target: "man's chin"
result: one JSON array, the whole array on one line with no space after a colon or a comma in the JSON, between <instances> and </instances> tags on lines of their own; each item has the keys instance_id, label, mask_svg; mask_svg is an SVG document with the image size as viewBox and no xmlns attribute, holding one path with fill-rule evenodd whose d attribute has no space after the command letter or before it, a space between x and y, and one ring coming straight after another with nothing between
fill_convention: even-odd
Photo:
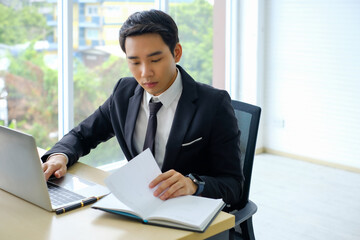
<instances>
[{"instance_id":1,"label":"man's chin","mask_svg":"<svg viewBox=\"0 0 360 240\"><path fill-rule=\"evenodd\" d=\"M154 96L160 95L161 94L157 91L153 89L145 88L145 91Z\"/></svg>"}]
</instances>

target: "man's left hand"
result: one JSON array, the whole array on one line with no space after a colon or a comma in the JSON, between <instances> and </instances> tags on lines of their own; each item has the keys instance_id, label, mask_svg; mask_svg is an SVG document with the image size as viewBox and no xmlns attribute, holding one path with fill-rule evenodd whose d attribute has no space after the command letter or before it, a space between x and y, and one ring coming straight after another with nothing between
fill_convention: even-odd
<instances>
[{"instance_id":1,"label":"man's left hand","mask_svg":"<svg viewBox=\"0 0 360 240\"><path fill-rule=\"evenodd\" d=\"M158 187L154 193L154 196L158 197L163 200L165 200L176 197L184 195L193 195L196 191L198 186L189 178L174 170L170 170L161 174L152 181L149 185L150 188Z\"/></svg>"}]
</instances>

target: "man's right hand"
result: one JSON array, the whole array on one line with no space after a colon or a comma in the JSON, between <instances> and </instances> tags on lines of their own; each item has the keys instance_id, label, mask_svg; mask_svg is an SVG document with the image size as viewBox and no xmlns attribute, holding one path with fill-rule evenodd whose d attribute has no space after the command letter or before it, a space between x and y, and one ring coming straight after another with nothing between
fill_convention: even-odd
<instances>
[{"instance_id":1,"label":"man's right hand","mask_svg":"<svg viewBox=\"0 0 360 240\"><path fill-rule=\"evenodd\" d=\"M62 177L66 174L67 168L66 163L67 165L67 161L66 157L60 154L58 155L54 155L52 156L44 163L42 165L43 170L46 181L49 179L51 175L53 175L57 178L61 178Z\"/></svg>"}]
</instances>

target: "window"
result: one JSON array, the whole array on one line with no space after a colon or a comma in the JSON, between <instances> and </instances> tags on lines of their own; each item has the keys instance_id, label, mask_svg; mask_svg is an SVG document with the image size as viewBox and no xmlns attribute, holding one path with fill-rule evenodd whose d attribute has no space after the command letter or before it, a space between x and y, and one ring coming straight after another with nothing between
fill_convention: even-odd
<instances>
[{"instance_id":1,"label":"window","mask_svg":"<svg viewBox=\"0 0 360 240\"><path fill-rule=\"evenodd\" d=\"M17 4L13 1L4 1L0 5L0 124L28 133L34 136L39 146L46 149L52 146L57 140L57 115L58 111L57 96L57 72L56 61L57 55L55 29L49 26L56 11L56 4L51 4L44 2L34 2L31 4Z\"/></svg>"},{"instance_id":2,"label":"window","mask_svg":"<svg viewBox=\"0 0 360 240\"><path fill-rule=\"evenodd\" d=\"M180 1L176 0L170 0L169 9L169 14L173 17L179 28L179 36L183 49L183 55L180 63L196 81L212 85L212 79L213 37L213 4L211 1L203 0Z\"/></svg>"},{"instance_id":3,"label":"window","mask_svg":"<svg viewBox=\"0 0 360 240\"><path fill-rule=\"evenodd\" d=\"M98 6L95 6L90 5L86 6L86 16L98 16Z\"/></svg>"},{"instance_id":4,"label":"window","mask_svg":"<svg viewBox=\"0 0 360 240\"><path fill-rule=\"evenodd\" d=\"M108 98L115 84L120 77L131 75L128 69L124 54L121 50L118 41L118 33L122 24L130 14L139 11L157 8L164 10L160 5L165 3L165 8L178 24L181 43L184 49L181 64L197 81L212 84L212 20L213 2L208 0L174 0L104 1L100 0L84 1L70 1L73 5L64 7L66 1L48 1L34 2L15 7L3 4L0 5L0 124L9 126L32 134L36 139L40 147L48 149L69 129L64 125L71 127L76 125L93 112ZM125 159L115 138L101 145L80 161L93 166L100 166ZM58 49L58 40L63 46L67 44L65 34L69 33L69 26L73 27L71 49ZM71 68L59 66L58 61L62 64L70 63ZM58 17L62 19L63 24L58 27ZM60 104L58 106L58 86L62 86L59 90ZM58 15L58 7L66 14ZM72 19L72 24L66 24L67 19ZM63 88L64 84L69 84L70 88ZM73 87L73 91L66 91Z\"/></svg>"},{"instance_id":5,"label":"window","mask_svg":"<svg viewBox=\"0 0 360 240\"><path fill-rule=\"evenodd\" d=\"M73 105L74 111L74 124L76 125L96 110L110 95L116 82L120 77L131 76L126 63L125 56L119 45L118 38L119 30L122 24L132 12L146 10L154 8L154 1L140 1L131 3L127 2L101 1L92 1L92 3L78 3L74 1L73 8L73 34L74 32L73 41L73 73L74 95ZM82 158L81 162L94 166L102 166L125 159L115 137L110 140L101 144L88 155ZM92 21L92 25L88 25L90 13L88 12L92 11L92 17L95 17L94 8L97 12L96 17L100 19L96 23ZM75 10L80 8L85 7L87 16L83 18L82 13ZM85 37L80 42L81 37L75 34L85 32ZM118 12L113 12L115 8Z\"/></svg>"},{"instance_id":6,"label":"window","mask_svg":"<svg viewBox=\"0 0 360 240\"><path fill-rule=\"evenodd\" d=\"M97 29L93 29L89 28L91 29L86 29L86 38L90 40L99 40L99 30Z\"/></svg>"},{"instance_id":7,"label":"window","mask_svg":"<svg viewBox=\"0 0 360 240\"><path fill-rule=\"evenodd\" d=\"M113 18L117 18L119 17L119 13L121 13L122 9L120 6L116 5L106 5L103 10L104 12L104 16L107 17Z\"/></svg>"}]
</instances>

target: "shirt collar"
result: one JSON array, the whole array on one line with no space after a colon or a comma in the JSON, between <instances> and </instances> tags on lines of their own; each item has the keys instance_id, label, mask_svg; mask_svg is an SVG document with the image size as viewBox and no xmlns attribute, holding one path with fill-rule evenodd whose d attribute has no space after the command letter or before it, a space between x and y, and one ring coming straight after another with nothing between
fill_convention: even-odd
<instances>
[{"instance_id":1,"label":"shirt collar","mask_svg":"<svg viewBox=\"0 0 360 240\"><path fill-rule=\"evenodd\" d=\"M146 91L144 91L145 95L144 94L145 102L148 106L148 104L151 98L156 98L162 103L165 108L169 107L171 104L175 99L182 91L183 88L182 83L182 79L180 71L177 68L177 76L175 80L171 86L164 92L161 94L157 96L154 96Z\"/></svg>"}]
</instances>

